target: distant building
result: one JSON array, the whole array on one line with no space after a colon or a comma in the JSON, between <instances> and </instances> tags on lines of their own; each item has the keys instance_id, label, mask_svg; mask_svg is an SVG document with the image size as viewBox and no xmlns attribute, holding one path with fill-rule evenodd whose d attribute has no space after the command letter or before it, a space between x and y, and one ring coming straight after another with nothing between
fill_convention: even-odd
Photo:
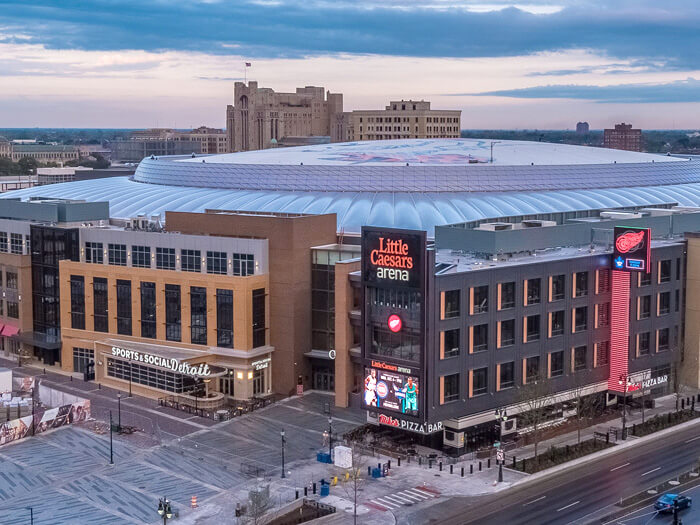
<instances>
[{"instance_id":1,"label":"distant building","mask_svg":"<svg viewBox=\"0 0 700 525\"><path fill-rule=\"evenodd\" d=\"M347 140L425 139L432 138L459 138L461 129L461 110L431 110L429 101L400 100L391 102L382 110L356 110L346 114L347 126Z\"/></svg>"},{"instance_id":2,"label":"distant building","mask_svg":"<svg viewBox=\"0 0 700 525\"><path fill-rule=\"evenodd\" d=\"M65 162L79 159L79 151L77 147L71 146L43 144L11 144L11 157L14 163L23 158L34 158L39 164L54 163L58 164L62 166Z\"/></svg>"},{"instance_id":3,"label":"distant building","mask_svg":"<svg viewBox=\"0 0 700 525\"><path fill-rule=\"evenodd\" d=\"M295 93L278 93L269 88L258 87L257 82L251 81L247 84L238 81L234 85L234 104L227 106L226 116L229 150L233 152L264 149L275 147L286 137L330 137L331 142L343 141L345 137L343 106L343 94L326 93L323 87L309 86L297 88Z\"/></svg>"},{"instance_id":4,"label":"distant building","mask_svg":"<svg viewBox=\"0 0 700 525\"><path fill-rule=\"evenodd\" d=\"M634 151L641 151L641 129L633 129L631 124L620 123L622 124L616 124L614 129L604 129L604 140L603 145L607 148Z\"/></svg>"},{"instance_id":5,"label":"distant building","mask_svg":"<svg viewBox=\"0 0 700 525\"><path fill-rule=\"evenodd\" d=\"M12 149L11 144L5 137L0 136L0 158L10 158L11 156Z\"/></svg>"},{"instance_id":6,"label":"distant building","mask_svg":"<svg viewBox=\"0 0 700 525\"><path fill-rule=\"evenodd\" d=\"M584 134L589 133L589 126L588 122L578 122L576 126L576 133L580 134Z\"/></svg>"},{"instance_id":7,"label":"distant building","mask_svg":"<svg viewBox=\"0 0 700 525\"><path fill-rule=\"evenodd\" d=\"M180 131L168 128L156 128L134 131L130 135L129 139L113 141L111 145L111 160L126 162L137 162L147 156L179 155L192 154L213 154L224 153L228 151L228 142L226 133L222 130L202 126L196 129L185 131Z\"/></svg>"}]
</instances>

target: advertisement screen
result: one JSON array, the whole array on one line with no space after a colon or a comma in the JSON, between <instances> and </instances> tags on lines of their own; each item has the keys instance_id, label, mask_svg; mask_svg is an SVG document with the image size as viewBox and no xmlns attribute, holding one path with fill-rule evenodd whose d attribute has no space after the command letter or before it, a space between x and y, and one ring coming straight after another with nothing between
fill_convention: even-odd
<instances>
[{"instance_id":1,"label":"advertisement screen","mask_svg":"<svg viewBox=\"0 0 700 525\"><path fill-rule=\"evenodd\" d=\"M650 272L651 230L648 228L621 227L617 226L614 229L614 242L612 262L614 270L640 272Z\"/></svg>"},{"instance_id":2,"label":"advertisement screen","mask_svg":"<svg viewBox=\"0 0 700 525\"><path fill-rule=\"evenodd\" d=\"M393 287L423 288L423 263L426 247L426 234L422 231L387 229L377 229L369 227L362 227L362 254L363 278L366 283L376 284Z\"/></svg>"},{"instance_id":3,"label":"advertisement screen","mask_svg":"<svg viewBox=\"0 0 700 525\"><path fill-rule=\"evenodd\" d=\"M366 374L364 384L364 403L366 407L373 407L390 410L409 415L417 416L419 409L419 382L418 377L400 373L372 368L366 368Z\"/></svg>"}]
</instances>

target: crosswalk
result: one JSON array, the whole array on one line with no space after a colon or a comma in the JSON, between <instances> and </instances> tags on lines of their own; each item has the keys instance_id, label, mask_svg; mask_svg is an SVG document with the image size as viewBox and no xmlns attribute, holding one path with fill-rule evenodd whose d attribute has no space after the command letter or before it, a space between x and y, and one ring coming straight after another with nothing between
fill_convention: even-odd
<instances>
[{"instance_id":1,"label":"crosswalk","mask_svg":"<svg viewBox=\"0 0 700 525\"><path fill-rule=\"evenodd\" d=\"M439 497L440 493L436 490L425 487L415 487L395 493L374 498L369 502L372 506L381 510L391 510L399 508L403 506L416 504L428 500Z\"/></svg>"}]
</instances>

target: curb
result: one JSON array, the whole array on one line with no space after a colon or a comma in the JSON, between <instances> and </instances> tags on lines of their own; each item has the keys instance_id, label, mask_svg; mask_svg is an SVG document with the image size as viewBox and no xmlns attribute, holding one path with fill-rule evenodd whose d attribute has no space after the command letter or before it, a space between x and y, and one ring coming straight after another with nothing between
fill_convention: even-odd
<instances>
[{"instance_id":1,"label":"curb","mask_svg":"<svg viewBox=\"0 0 700 525\"><path fill-rule=\"evenodd\" d=\"M514 486L548 477L573 467L581 464L595 461L601 458L638 445L644 443L657 439L681 429L687 428L700 423L700 417L694 419L648 435L630 441L629 439L625 442L592 454L577 458L573 460L530 475L512 484Z\"/></svg>"}]
</instances>

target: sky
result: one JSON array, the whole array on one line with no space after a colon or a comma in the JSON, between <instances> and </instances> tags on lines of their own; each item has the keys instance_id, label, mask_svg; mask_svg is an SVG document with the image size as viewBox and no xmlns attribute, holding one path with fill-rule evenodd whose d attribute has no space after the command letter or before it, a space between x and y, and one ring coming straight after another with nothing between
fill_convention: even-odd
<instances>
[{"instance_id":1,"label":"sky","mask_svg":"<svg viewBox=\"0 0 700 525\"><path fill-rule=\"evenodd\" d=\"M573 129L578 121L588 121L594 130L624 121L646 129L700 129L700 0L523 0L522 4L499 0L158 0L0 0L0 127L96 127L111 128L224 126L226 105L232 103L233 82L249 78L277 91L293 91L296 86L317 85L344 94L345 110L383 108L390 99L430 99L433 108L461 109L463 129Z\"/></svg>"}]
</instances>

